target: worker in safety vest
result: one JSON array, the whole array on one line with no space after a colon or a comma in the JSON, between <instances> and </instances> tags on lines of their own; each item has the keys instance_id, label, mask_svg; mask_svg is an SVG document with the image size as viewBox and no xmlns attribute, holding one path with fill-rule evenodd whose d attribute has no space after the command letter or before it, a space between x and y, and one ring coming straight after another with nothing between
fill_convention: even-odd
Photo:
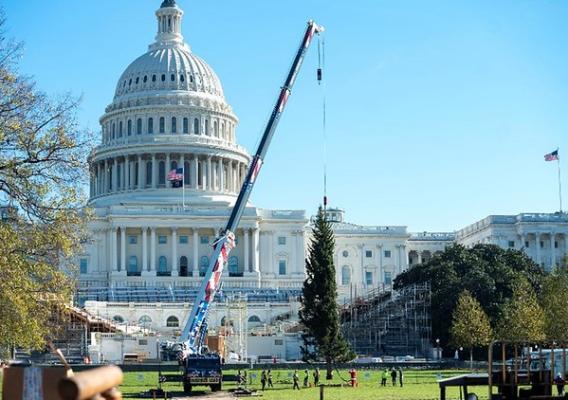
<instances>
[{"instance_id":1,"label":"worker in safety vest","mask_svg":"<svg viewBox=\"0 0 568 400\"><path fill-rule=\"evenodd\" d=\"M351 378L350 381L351 386L354 387L358 386L357 381L357 372L353 367L349 372Z\"/></svg>"}]
</instances>

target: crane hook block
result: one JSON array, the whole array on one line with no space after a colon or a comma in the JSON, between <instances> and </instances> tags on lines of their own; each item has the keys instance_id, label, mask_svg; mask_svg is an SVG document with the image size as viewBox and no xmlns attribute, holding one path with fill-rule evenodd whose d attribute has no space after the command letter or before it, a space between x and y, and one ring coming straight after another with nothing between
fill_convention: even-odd
<instances>
[{"instance_id":1,"label":"crane hook block","mask_svg":"<svg viewBox=\"0 0 568 400\"><path fill-rule=\"evenodd\" d=\"M317 78L318 82L321 82L322 81L323 73L322 68L318 68L317 71Z\"/></svg>"}]
</instances>

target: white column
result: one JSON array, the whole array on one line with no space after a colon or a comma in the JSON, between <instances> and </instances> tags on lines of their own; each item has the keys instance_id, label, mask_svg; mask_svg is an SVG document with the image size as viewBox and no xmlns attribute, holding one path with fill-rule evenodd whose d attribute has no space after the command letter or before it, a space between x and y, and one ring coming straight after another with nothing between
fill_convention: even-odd
<instances>
[{"instance_id":1,"label":"white column","mask_svg":"<svg viewBox=\"0 0 568 400\"><path fill-rule=\"evenodd\" d=\"M258 273L260 272L259 263L259 230L260 229L257 228L253 229L252 242L252 262L253 272ZM270 258L273 255L269 254ZM265 272L269 272L271 271L267 271Z\"/></svg>"},{"instance_id":2,"label":"white column","mask_svg":"<svg viewBox=\"0 0 568 400\"><path fill-rule=\"evenodd\" d=\"M156 274L156 228L152 227L151 229L151 233L150 254L150 271L154 274Z\"/></svg>"},{"instance_id":3,"label":"white column","mask_svg":"<svg viewBox=\"0 0 568 400\"><path fill-rule=\"evenodd\" d=\"M117 228L112 227L109 231L110 236L111 258L111 266L113 273L117 272L118 271L117 248Z\"/></svg>"},{"instance_id":4,"label":"white column","mask_svg":"<svg viewBox=\"0 0 568 400\"><path fill-rule=\"evenodd\" d=\"M149 271L148 265L147 234L147 227L143 227L142 230L142 275L144 276L148 275Z\"/></svg>"},{"instance_id":5,"label":"white column","mask_svg":"<svg viewBox=\"0 0 568 400\"><path fill-rule=\"evenodd\" d=\"M239 189L238 184L238 178L237 180L238 172L238 163L234 163L236 164L233 164L233 190L234 192L238 192Z\"/></svg>"},{"instance_id":6,"label":"white column","mask_svg":"<svg viewBox=\"0 0 568 400\"><path fill-rule=\"evenodd\" d=\"M201 189L203 190L207 190L207 183L208 185L207 179L207 175L206 164L205 160L201 160L200 162L201 166L201 171L202 185Z\"/></svg>"},{"instance_id":7,"label":"white column","mask_svg":"<svg viewBox=\"0 0 568 400\"><path fill-rule=\"evenodd\" d=\"M198 229L194 227L193 232L193 276L199 276L199 260L198 249L199 244Z\"/></svg>"},{"instance_id":8,"label":"white column","mask_svg":"<svg viewBox=\"0 0 568 400\"><path fill-rule=\"evenodd\" d=\"M418 251L417 250L418 260L418 264L421 264L422 262L422 252Z\"/></svg>"},{"instance_id":9,"label":"white column","mask_svg":"<svg viewBox=\"0 0 568 400\"><path fill-rule=\"evenodd\" d=\"M126 271L126 230L125 226L120 228L121 238L120 263L121 271L123 273L127 272Z\"/></svg>"},{"instance_id":10,"label":"white column","mask_svg":"<svg viewBox=\"0 0 568 400\"><path fill-rule=\"evenodd\" d=\"M535 248L536 246L535 255L535 261L539 266L541 265L540 256L540 235L539 233L535 233Z\"/></svg>"},{"instance_id":11,"label":"white column","mask_svg":"<svg viewBox=\"0 0 568 400\"><path fill-rule=\"evenodd\" d=\"M220 191L223 192L224 192L224 171L223 160L221 157L218 162L219 168L218 166L219 172L218 170L219 177L219 181Z\"/></svg>"},{"instance_id":12,"label":"white column","mask_svg":"<svg viewBox=\"0 0 568 400\"><path fill-rule=\"evenodd\" d=\"M105 158L104 163L103 184L103 188L102 193L105 194L108 192L108 162Z\"/></svg>"},{"instance_id":13,"label":"white column","mask_svg":"<svg viewBox=\"0 0 568 400\"><path fill-rule=\"evenodd\" d=\"M177 228L175 227L173 228L172 229L172 264L171 262L172 267L172 271L171 276L179 276L178 270L178 266L177 245Z\"/></svg>"},{"instance_id":14,"label":"white column","mask_svg":"<svg viewBox=\"0 0 568 400\"><path fill-rule=\"evenodd\" d=\"M178 168L183 168L184 180L184 186L187 188L189 184L189 182L185 182L185 155L183 154L181 154L180 157Z\"/></svg>"},{"instance_id":15,"label":"white column","mask_svg":"<svg viewBox=\"0 0 568 400\"><path fill-rule=\"evenodd\" d=\"M212 180L213 175L212 170L212 161L211 156L208 156L207 159L207 186L208 190L214 190L213 179Z\"/></svg>"},{"instance_id":16,"label":"white column","mask_svg":"<svg viewBox=\"0 0 568 400\"><path fill-rule=\"evenodd\" d=\"M145 169L143 164L143 160L141 155L139 155L138 158L138 189L143 189L145 185L145 173L144 175Z\"/></svg>"},{"instance_id":17,"label":"white column","mask_svg":"<svg viewBox=\"0 0 568 400\"><path fill-rule=\"evenodd\" d=\"M244 268L245 272L253 272L252 266L250 264L249 259L250 247L249 243L250 237L250 230L248 229L243 229L244 235Z\"/></svg>"},{"instance_id":18,"label":"white column","mask_svg":"<svg viewBox=\"0 0 568 400\"><path fill-rule=\"evenodd\" d=\"M157 186L157 173L158 169L156 163L156 155L154 154L152 154L152 182L151 186L152 188L156 188Z\"/></svg>"},{"instance_id":19,"label":"white column","mask_svg":"<svg viewBox=\"0 0 568 400\"><path fill-rule=\"evenodd\" d=\"M166 162L165 169L166 177L171 168L171 157L170 153L167 153L166 156ZM167 185L167 178L166 180L166 187Z\"/></svg>"},{"instance_id":20,"label":"white column","mask_svg":"<svg viewBox=\"0 0 568 400\"><path fill-rule=\"evenodd\" d=\"M192 172L191 177L191 188L196 189L198 188L198 156L194 155L192 159L192 162L193 166L191 172Z\"/></svg>"},{"instance_id":21,"label":"white column","mask_svg":"<svg viewBox=\"0 0 568 400\"><path fill-rule=\"evenodd\" d=\"M551 256L550 254L551 264L551 270L555 267L556 263L556 258L555 239L555 232L550 232L550 250Z\"/></svg>"},{"instance_id":22,"label":"white column","mask_svg":"<svg viewBox=\"0 0 568 400\"><path fill-rule=\"evenodd\" d=\"M115 157L115 159L113 159L112 173L112 179L111 192L116 192L118 189L118 184L117 186L118 180L118 167L117 169L118 163L117 161Z\"/></svg>"}]
</instances>

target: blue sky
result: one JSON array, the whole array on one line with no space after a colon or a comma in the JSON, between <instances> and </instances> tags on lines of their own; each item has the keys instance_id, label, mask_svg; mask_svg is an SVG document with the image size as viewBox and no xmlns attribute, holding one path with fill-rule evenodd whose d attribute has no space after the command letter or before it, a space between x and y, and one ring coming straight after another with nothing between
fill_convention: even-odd
<instances>
[{"instance_id":1,"label":"blue sky","mask_svg":"<svg viewBox=\"0 0 568 400\"><path fill-rule=\"evenodd\" d=\"M411 231L442 231L458 229L488 215L527 212L552 212L558 210L557 163L545 163L542 156L560 146L564 176L568 177L568 55L568 1L381 1L289 0L285 1L235 0L200 1L177 0L185 12L183 34L195 53L204 58L220 76L227 98L240 119L237 140L253 152L309 18L325 25L328 177L328 196L332 205L345 208L350 222L375 225L407 225ZM156 32L154 13L161 0L84 0L78 1L8 0L3 3L8 20L8 35L26 43L20 71L33 76L42 90L54 95L69 92L83 98L79 119L82 126L98 131L98 119L112 99L117 79L130 62L145 52ZM321 201L323 160L322 89L316 84L317 52L315 45L310 51L255 188L252 202L264 208L305 209L310 215ZM568 191L564 190L565 204L568 209Z\"/></svg>"}]
</instances>

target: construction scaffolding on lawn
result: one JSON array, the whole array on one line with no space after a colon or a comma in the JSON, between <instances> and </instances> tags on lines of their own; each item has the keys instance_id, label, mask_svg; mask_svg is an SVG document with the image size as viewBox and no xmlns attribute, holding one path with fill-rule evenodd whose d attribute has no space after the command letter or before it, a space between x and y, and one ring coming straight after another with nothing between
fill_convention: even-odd
<instances>
[{"instance_id":1,"label":"construction scaffolding on lawn","mask_svg":"<svg viewBox=\"0 0 568 400\"><path fill-rule=\"evenodd\" d=\"M376 290L369 292L366 296L356 298L344 306L341 311L342 331L356 353L360 355L379 356L399 356L428 357L431 353L432 346L431 335L431 294L430 285L425 283L410 286L399 291L389 290Z\"/></svg>"}]
</instances>

